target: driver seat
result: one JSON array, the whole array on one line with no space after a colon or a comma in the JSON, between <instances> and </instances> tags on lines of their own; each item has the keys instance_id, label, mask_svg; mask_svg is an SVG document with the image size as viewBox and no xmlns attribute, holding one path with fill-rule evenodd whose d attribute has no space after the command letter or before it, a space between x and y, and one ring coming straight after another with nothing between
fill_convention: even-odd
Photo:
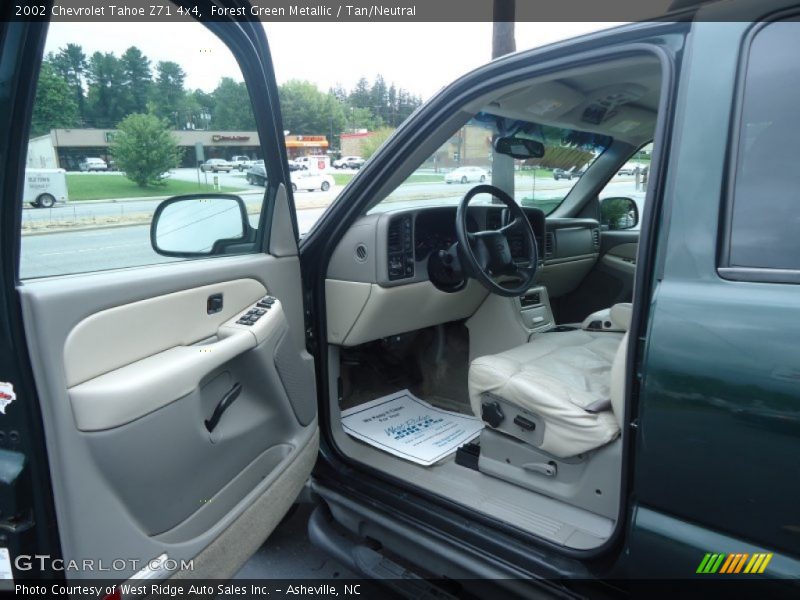
<instances>
[{"instance_id":1,"label":"driver seat","mask_svg":"<svg viewBox=\"0 0 800 600\"><path fill-rule=\"evenodd\" d=\"M578 456L601 447L619 437L624 405L623 385L624 366L627 349L627 331L630 325L631 304L615 304L609 312L616 329L625 333L599 332L580 330L547 332L536 335L526 344L498 354L480 357L472 361L469 371L469 392L472 411L493 429L516 438L553 457L566 458Z\"/></svg>"}]
</instances>

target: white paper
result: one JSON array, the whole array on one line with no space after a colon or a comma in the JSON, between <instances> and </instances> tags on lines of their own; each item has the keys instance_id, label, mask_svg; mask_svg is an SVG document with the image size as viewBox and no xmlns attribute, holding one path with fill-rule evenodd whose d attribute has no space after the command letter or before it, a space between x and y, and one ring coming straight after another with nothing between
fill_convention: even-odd
<instances>
[{"instance_id":1,"label":"white paper","mask_svg":"<svg viewBox=\"0 0 800 600\"><path fill-rule=\"evenodd\" d=\"M3 584L9 581L13 582L13 574L9 550L3 547L0 550L0 583L0 589L9 589Z\"/></svg>"},{"instance_id":2,"label":"white paper","mask_svg":"<svg viewBox=\"0 0 800 600\"><path fill-rule=\"evenodd\" d=\"M451 454L460 446L476 438L484 426L482 421L477 418L437 408L416 397L406 389L395 393L343 411L341 420L344 430L350 435L386 452L418 464L429 466Z\"/></svg>"}]
</instances>

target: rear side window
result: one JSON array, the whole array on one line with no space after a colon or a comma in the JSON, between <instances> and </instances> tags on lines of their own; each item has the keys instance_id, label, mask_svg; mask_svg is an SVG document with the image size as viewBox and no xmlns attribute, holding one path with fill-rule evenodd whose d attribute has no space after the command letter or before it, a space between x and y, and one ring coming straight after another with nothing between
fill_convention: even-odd
<instances>
[{"instance_id":1,"label":"rear side window","mask_svg":"<svg viewBox=\"0 0 800 600\"><path fill-rule=\"evenodd\" d=\"M729 267L800 270L800 62L800 21L780 21L764 27L753 39L746 67L740 121L730 230Z\"/></svg>"}]
</instances>

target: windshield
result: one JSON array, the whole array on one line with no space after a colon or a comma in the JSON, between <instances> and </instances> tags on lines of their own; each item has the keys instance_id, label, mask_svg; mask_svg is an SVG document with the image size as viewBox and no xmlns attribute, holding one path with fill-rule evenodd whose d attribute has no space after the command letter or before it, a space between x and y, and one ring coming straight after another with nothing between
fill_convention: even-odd
<instances>
[{"instance_id":1,"label":"windshield","mask_svg":"<svg viewBox=\"0 0 800 600\"><path fill-rule=\"evenodd\" d=\"M486 113L480 113L459 129L403 182L368 212L381 212L397 208L427 204L457 204L469 188L481 183L494 183L511 194L520 205L541 208L547 215L558 207L586 170L613 141L610 137L576 130L508 119ZM519 133L544 145L544 155L538 158L516 159L496 153L493 144L498 135L507 135L509 131Z\"/></svg>"}]
</instances>

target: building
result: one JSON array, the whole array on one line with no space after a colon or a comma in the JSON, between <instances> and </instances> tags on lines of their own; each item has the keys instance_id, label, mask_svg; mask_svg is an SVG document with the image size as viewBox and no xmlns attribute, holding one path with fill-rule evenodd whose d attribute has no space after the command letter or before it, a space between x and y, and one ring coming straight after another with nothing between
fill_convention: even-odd
<instances>
[{"instance_id":1,"label":"building","mask_svg":"<svg viewBox=\"0 0 800 600\"><path fill-rule=\"evenodd\" d=\"M326 137L322 135L288 135L284 137L287 150L288 158L293 159L301 156L312 155L323 155L328 153L329 144Z\"/></svg>"},{"instance_id":2,"label":"building","mask_svg":"<svg viewBox=\"0 0 800 600\"><path fill-rule=\"evenodd\" d=\"M340 136L341 156L362 156L362 143L374 133L366 130L361 130L354 133L341 133Z\"/></svg>"},{"instance_id":3,"label":"building","mask_svg":"<svg viewBox=\"0 0 800 600\"><path fill-rule=\"evenodd\" d=\"M27 166L31 168L63 168L69 170L77 170L80 162L87 157L98 157L108 161L113 159L110 153L110 146L117 131L104 129L54 129L48 134L30 139L28 148ZM202 159L218 158L229 159L237 155L244 155L254 159L262 158L258 133L254 131L227 131L177 130L172 132L180 147L185 148L180 167L195 167L197 163L197 148L202 147ZM287 149L290 158L314 154L326 154L328 147L328 142L325 136L316 135L310 136L295 135L285 137Z\"/></svg>"}]
</instances>

